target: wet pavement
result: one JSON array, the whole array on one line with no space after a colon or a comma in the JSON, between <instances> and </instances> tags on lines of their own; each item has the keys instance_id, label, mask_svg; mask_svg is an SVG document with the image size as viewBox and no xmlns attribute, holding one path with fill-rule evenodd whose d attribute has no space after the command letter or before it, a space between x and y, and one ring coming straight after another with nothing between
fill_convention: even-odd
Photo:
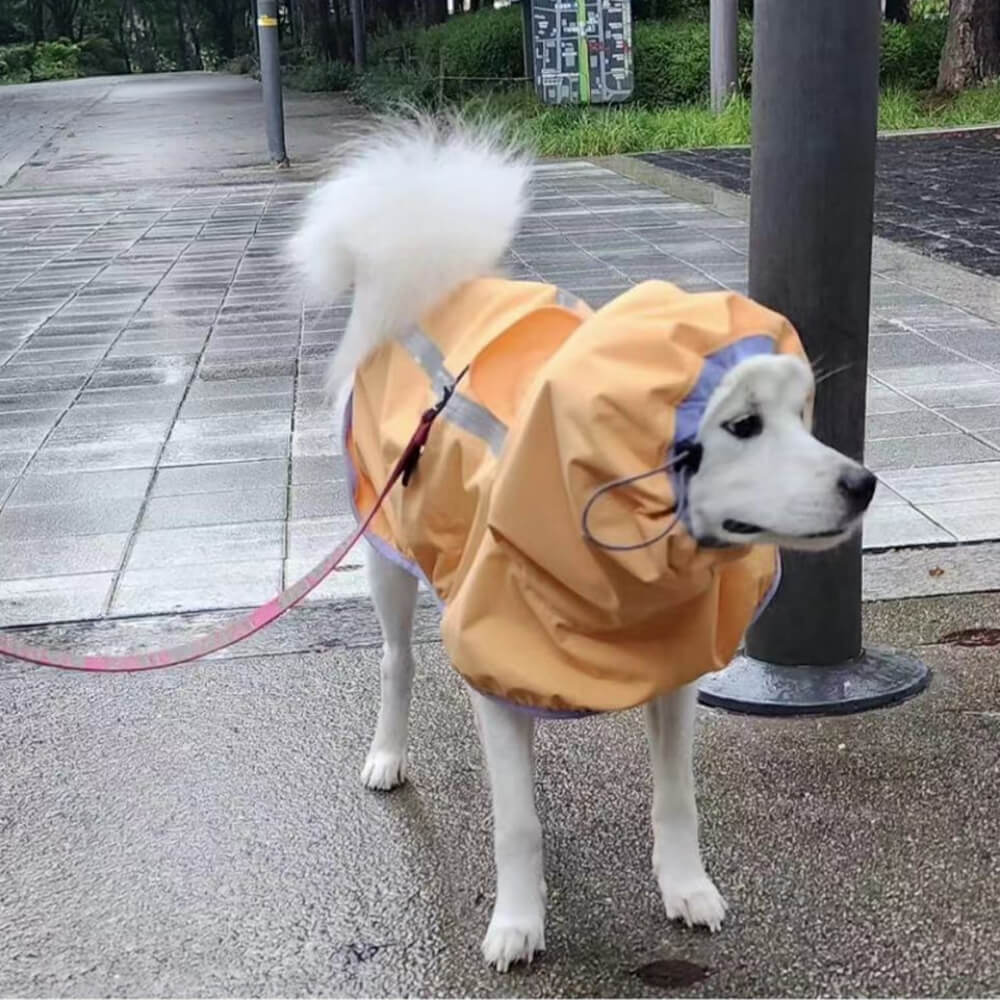
<instances>
[{"instance_id":1,"label":"wet pavement","mask_svg":"<svg viewBox=\"0 0 1000 1000\"><path fill-rule=\"evenodd\" d=\"M733 908L729 927L716 938L667 927L649 869L648 774L637 713L541 728L539 795L549 857L549 953L533 969L502 978L483 969L477 950L492 896L487 796L465 696L436 641L438 615L426 596L419 607L412 783L391 797L362 791L357 778L376 709L378 633L356 557L313 600L240 646L192 666L145 676L78 677L7 662L0 674L0 995L335 995L574 996L995 995L1000 988L996 912L995 800L999 701L993 650L922 647L936 674L930 692L897 709L841 720L763 721L702 710L696 751L708 862ZM25 641L116 653L201 634L276 591L325 554L350 523L335 421L320 391L323 367L345 322L345 309L303 310L280 253L327 148L356 131L359 115L334 99L288 97L291 172L267 167L257 87L239 77L188 75L5 88L20 111L0 111L0 507L0 625L23 625ZM866 532L866 596L866 615L867 638L911 647L996 618L996 601L945 595L1000 587L1000 406L1000 356L989 353L998 317L985 294L977 316L899 267L875 273L868 451L884 482ZM745 223L599 165L569 162L540 168L534 208L507 261L513 274L552 281L598 305L645 277L667 278L691 290L746 286ZM656 958L688 961L703 978L686 987L646 987L632 971Z\"/></svg>"},{"instance_id":2,"label":"wet pavement","mask_svg":"<svg viewBox=\"0 0 1000 1000\"><path fill-rule=\"evenodd\" d=\"M713 936L668 925L650 869L649 778L639 712L540 727L537 744L539 812L544 826L549 897L546 954L532 967L503 977L484 968L478 951L493 893L487 790L467 697L435 642L418 646L410 782L391 794L366 792L357 779L375 715L378 668L375 651L342 648L311 655L257 656L138 677L90 678L15 668L5 672L0 750L0 899L0 994L22 996L995 996L1000 988L1000 929L996 920L998 851L995 833L1000 707L993 650L922 649L936 673L930 692L896 709L839 719L761 720L701 710L695 747L705 858L732 909L721 933ZM684 988L646 987L632 971L660 958L690 963L706 977Z\"/></svg>"},{"instance_id":3,"label":"wet pavement","mask_svg":"<svg viewBox=\"0 0 1000 1000\"><path fill-rule=\"evenodd\" d=\"M264 601L315 564L349 528L349 509L335 418L321 391L324 367L346 320L346 309L303 310L281 252L310 184L273 175L265 182L179 186L173 181L85 194L36 194L0 199L0 589L6 625L250 606ZM1000 347L1000 327L901 282L876 275L874 289L867 458L883 482L864 537L868 550L1000 539ZM538 170L534 208L507 261L512 274L552 281L598 306L645 277L666 278L691 291L746 287L747 230L743 223L636 183L600 166L578 163L543 166ZM355 556L313 598L359 595L366 587Z\"/></svg>"},{"instance_id":4,"label":"wet pavement","mask_svg":"<svg viewBox=\"0 0 1000 1000\"><path fill-rule=\"evenodd\" d=\"M1000 126L970 131L883 137L878 141L875 205L875 230L878 235L940 259L998 278L1000 275L1000 130ZM745 194L750 190L750 152L745 147L643 154L647 162Z\"/></svg>"}]
</instances>

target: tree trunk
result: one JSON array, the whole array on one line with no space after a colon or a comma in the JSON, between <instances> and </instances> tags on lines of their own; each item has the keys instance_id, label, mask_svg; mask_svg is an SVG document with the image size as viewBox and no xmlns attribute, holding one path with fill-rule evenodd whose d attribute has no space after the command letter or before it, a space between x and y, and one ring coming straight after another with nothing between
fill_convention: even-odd
<instances>
[{"instance_id":1,"label":"tree trunk","mask_svg":"<svg viewBox=\"0 0 1000 1000\"><path fill-rule=\"evenodd\" d=\"M344 29L341 5L341 0L332 0L334 19L334 24L336 51L337 60L345 63L349 61L349 54Z\"/></svg>"},{"instance_id":2,"label":"tree trunk","mask_svg":"<svg viewBox=\"0 0 1000 1000\"><path fill-rule=\"evenodd\" d=\"M175 0L175 13L177 25L177 42L178 68L182 71L186 71L190 69L187 46L185 21L182 4L182 0Z\"/></svg>"},{"instance_id":3,"label":"tree trunk","mask_svg":"<svg viewBox=\"0 0 1000 1000\"><path fill-rule=\"evenodd\" d=\"M947 93L955 93L965 88L983 83L1000 75L1000 0L950 0L948 32L939 67L938 90Z\"/></svg>"},{"instance_id":4,"label":"tree trunk","mask_svg":"<svg viewBox=\"0 0 1000 1000\"><path fill-rule=\"evenodd\" d=\"M447 0L424 0L424 26L427 27L442 23L447 20L448 15Z\"/></svg>"},{"instance_id":5,"label":"tree trunk","mask_svg":"<svg viewBox=\"0 0 1000 1000\"><path fill-rule=\"evenodd\" d=\"M910 0L885 0L885 19L891 21L902 24L909 23L910 17Z\"/></svg>"}]
</instances>

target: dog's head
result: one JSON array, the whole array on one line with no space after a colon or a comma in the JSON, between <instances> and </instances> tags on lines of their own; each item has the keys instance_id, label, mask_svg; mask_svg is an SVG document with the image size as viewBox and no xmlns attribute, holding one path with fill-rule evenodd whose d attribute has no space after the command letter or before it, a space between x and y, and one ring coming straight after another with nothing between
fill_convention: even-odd
<instances>
[{"instance_id":1,"label":"dog's head","mask_svg":"<svg viewBox=\"0 0 1000 1000\"><path fill-rule=\"evenodd\" d=\"M798 550L823 550L837 545L856 531L876 489L876 478L866 468L818 441L811 432L814 379L808 363L794 355L770 355L746 359L727 373L709 399L697 436L702 448L701 464L691 479L688 495L690 525L693 535L702 544L744 544L771 543Z\"/></svg>"}]
</instances>

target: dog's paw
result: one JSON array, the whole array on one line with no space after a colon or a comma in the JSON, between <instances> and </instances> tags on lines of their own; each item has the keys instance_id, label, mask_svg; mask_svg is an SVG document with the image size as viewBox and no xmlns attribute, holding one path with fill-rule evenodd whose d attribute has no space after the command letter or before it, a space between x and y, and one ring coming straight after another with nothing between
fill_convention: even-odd
<instances>
[{"instance_id":1,"label":"dog's paw","mask_svg":"<svg viewBox=\"0 0 1000 1000\"><path fill-rule=\"evenodd\" d=\"M683 921L688 927L705 926L713 933L720 930L727 911L727 903L706 874L698 878L684 882L667 883L662 880L660 887L668 919Z\"/></svg>"},{"instance_id":2,"label":"dog's paw","mask_svg":"<svg viewBox=\"0 0 1000 1000\"><path fill-rule=\"evenodd\" d=\"M544 916L533 917L528 915L512 917L506 917L494 914L482 944L482 953L487 963L500 972L507 972L512 965L523 962L530 964L535 954L545 950L544 930Z\"/></svg>"},{"instance_id":3,"label":"dog's paw","mask_svg":"<svg viewBox=\"0 0 1000 1000\"><path fill-rule=\"evenodd\" d=\"M375 790L390 790L406 781L407 771L407 760L405 752L401 753L371 749L368 754L361 772L361 780L365 787Z\"/></svg>"}]
</instances>

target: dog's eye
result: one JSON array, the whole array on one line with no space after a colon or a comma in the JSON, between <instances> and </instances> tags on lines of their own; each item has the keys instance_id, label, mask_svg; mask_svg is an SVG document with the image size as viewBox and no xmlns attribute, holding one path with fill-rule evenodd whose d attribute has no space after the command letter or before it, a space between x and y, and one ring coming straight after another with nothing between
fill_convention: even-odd
<instances>
[{"instance_id":1,"label":"dog's eye","mask_svg":"<svg viewBox=\"0 0 1000 1000\"><path fill-rule=\"evenodd\" d=\"M725 430L737 438L742 439L748 439L759 435L763 429L763 421L759 414L749 414L749 415L725 422L722 425Z\"/></svg>"}]
</instances>

